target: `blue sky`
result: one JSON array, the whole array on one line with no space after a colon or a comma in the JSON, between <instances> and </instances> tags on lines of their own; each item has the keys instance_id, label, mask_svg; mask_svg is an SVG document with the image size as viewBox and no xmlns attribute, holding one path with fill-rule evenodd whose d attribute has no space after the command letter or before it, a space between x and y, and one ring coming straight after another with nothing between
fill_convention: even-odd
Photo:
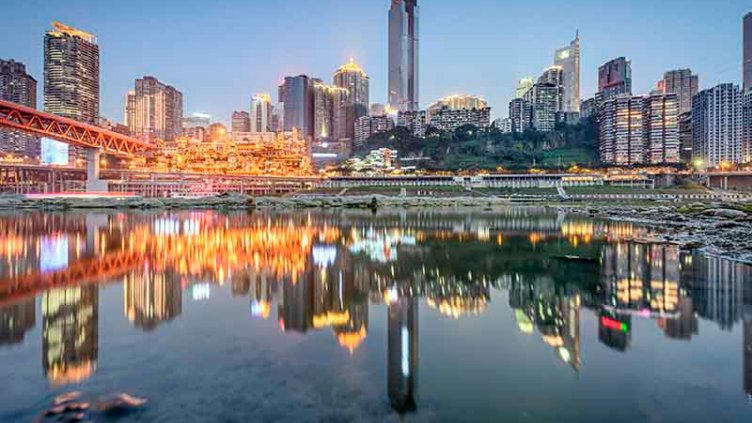
<instances>
[{"instance_id":1,"label":"blue sky","mask_svg":"<svg viewBox=\"0 0 752 423\"><path fill-rule=\"evenodd\" d=\"M371 76L371 102L386 101L386 52L388 0L181 0L64 0L3 0L0 9L0 58L23 61L40 84L40 99L42 94L43 35L54 19L97 34L101 48L101 115L122 121L124 96L136 78L149 74L173 85L184 93L185 113L204 112L212 114L216 120L228 122L232 110L249 108L250 97L257 92L270 92L276 101L276 86L284 75L304 73L330 81L333 70L353 56ZM648 92L666 69L689 67L700 74L701 88L721 82L739 82L741 78L741 21L744 14L752 10L752 4L741 0L625 0L619 1L563 0L420 0L421 103L423 107L442 96L455 93L476 94L488 99L496 117L505 116L518 79L527 75L536 76L553 61L553 50L567 44L579 28L582 40L582 86L584 98L595 92L597 67L611 58L625 56L633 61L633 80L635 93Z\"/></svg>"}]
</instances>

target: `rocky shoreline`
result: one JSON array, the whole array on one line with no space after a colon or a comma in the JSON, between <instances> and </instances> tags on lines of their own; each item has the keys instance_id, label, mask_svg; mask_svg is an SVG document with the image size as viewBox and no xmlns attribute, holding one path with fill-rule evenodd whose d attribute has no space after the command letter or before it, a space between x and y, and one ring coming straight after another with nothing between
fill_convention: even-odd
<instances>
[{"instance_id":1,"label":"rocky shoreline","mask_svg":"<svg viewBox=\"0 0 752 423\"><path fill-rule=\"evenodd\" d=\"M74 198L30 199L20 196L0 196L0 211L27 211L31 210L52 211L108 209L125 210L142 210L165 209L188 210L192 209L239 210L267 209L274 210L315 209L436 208L482 208L489 211L499 207L522 206L543 206L560 212L586 214L593 217L643 225L653 230L655 237L652 241L676 244L688 249L697 249L707 254L720 256L752 264L752 204L740 202L688 202L621 200L617 203L604 201L558 202L549 198L524 197L511 199L492 197L392 197L380 195L356 196L326 196L254 197L237 194L224 194L215 197L195 198L98 198L88 199Z\"/></svg>"}]
</instances>

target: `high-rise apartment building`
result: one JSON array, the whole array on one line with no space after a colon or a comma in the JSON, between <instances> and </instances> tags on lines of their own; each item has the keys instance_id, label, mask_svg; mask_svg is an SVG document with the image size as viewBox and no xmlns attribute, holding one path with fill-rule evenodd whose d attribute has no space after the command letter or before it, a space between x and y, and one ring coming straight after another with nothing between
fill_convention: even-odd
<instances>
[{"instance_id":1,"label":"high-rise apartment building","mask_svg":"<svg viewBox=\"0 0 752 423\"><path fill-rule=\"evenodd\" d=\"M427 110L427 120L430 124L433 116L438 112L445 109L455 111L460 110L483 109L488 107L487 101L479 97L464 95L452 95L443 98L430 105Z\"/></svg>"},{"instance_id":2,"label":"high-rise apartment building","mask_svg":"<svg viewBox=\"0 0 752 423\"><path fill-rule=\"evenodd\" d=\"M602 163L622 165L680 163L680 151L678 109L678 98L676 94L664 94L656 93L649 96L621 96L607 100L602 104L599 114L599 144Z\"/></svg>"},{"instance_id":3,"label":"high-rise apartment building","mask_svg":"<svg viewBox=\"0 0 752 423\"><path fill-rule=\"evenodd\" d=\"M596 98L592 97L582 101L581 104L580 115L581 119L587 119L597 115Z\"/></svg>"},{"instance_id":4,"label":"high-rise apartment building","mask_svg":"<svg viewBox=\"0 0 752 423\"><path fill-rule=\"evenodd\" d=\"M515 98L521 99L526 95L533 86L535 82L533 77L525 77L519 81L515 91Z\"/></svg>"},{"instance_id":5,"label":"high-rise apartment building","mask_svg":"<svg viewBox=\"0 0 752 423\"><path fill-rule=\"evenodd\" d=\"M202 140L205 138L206 132L211 124L211 116L206 114L198 113L194 113L190 116L182 118L182 131L181 135L189 137L196 140Z\"/></svg>"},{"instance_id":6,"label":"high-rise apartment building","mask_svg":"<svg viewBox=\"0 0 752 423\"><path fill-rule=\"evenodd\" d=\"M554 65L561 67L563 91L563 98L561 112L566 113L580 113L581 94L580 89L580 69L581 57L579 31L578 31L574 40L566 47L556 50L555 54Z\"/></svg>"},{"instance_id":7,"label":"high-rise apartment building","mask_svg":"<svg viewBox=\"0 0 752 423\"><path fill-rule=\"evenodd\" d=\"M273 107L270 94L261 93L252 97L250 112L250 132L269 132L274 130L273 126Z\"/></svg>"},{"instance_id":8,"label":"high-rise apartment building","mask_svg":"<svg viewBox=\"0 0 752 423\"><path fill-rule=\"evenodd\" d=\"M693 146L692 141L692 118L691 111L679 115L678 119L679 123L678 126L680 149L680 161L689 165L692 161L692 150Z\"/></svg>"},{"instance_id":9,"label":"high-rise apartment building","mask_svg":"<svg viewBox=\"0 0 752 423\"><path fill-rule=\"evenodd\" d=\"M632 96L632 77L631 62L622 57L610 61L600 67L598 72L599 78L598 92L596 95L596 102L598 107L608 100L621 96Z\"/></svg>"},{"instance_id":10,"label":"high-rise apartment building","mask_svg":"<svg viewBox=\"0 0 752 423\"><path fill-rule=\"evenodd\" d=\"M245 111L233 111L231 119L231 133L251 132L251 118L249 113Z\"/></svg>"},{"instance_id":11,"label":"high-rise apartment building","mask_svg":"<svg viewBox=\"0 0 752 423\"><path fill-rule=\"evenodd\" d=\"M310 139L313 137L314 120L313 105L313 80L306 75L298 75L300 76L285 77L284 82L280 88L280 102L284 103L284 131L298 130L301 138Z\"/></svg>"},{"instance_id":12,"label":"high-rise apartment building","mask_svg":"<svg viewBox=\"0 0 752 423\"><path fill-rule=\"evenodd\" d=\"M690 112L692 107L692 97L697 94L699 87L699 76L693 75L691 69L678 69L665 72L663 79L660 84L661 91L668 94L671 93L676 94L679 102L679 114Z\"/></svg>"},{"instance_id":13,"label":"high-rise apartment building","mask_svg":"<svg viewBox=\"0 0 752 423\"><path fill-rule=\"evenodd\" d=\"M100 71L100 52L96 37L90 33L53 21L53 28L46 33L44 41L44 111L90 124L96 124L99 117ZM83 163L85 156L83 149L70 146L69 150L69 160L72 164Z\"/></svg>"},{"instance_id":14,"label":"high-rise apartment building","mask_svg":"<svg viewBox=\"0 0 752 423\"><path fill-rule=\"evenodd\" d=\"M485 128L490 126L491 107L471 108L465 108L453 109L446 105L442 105L441 109L431 111L429 125L443 131L452 131L464 125L473 125L479 128Z\"/></svg>"},{"instance_id":15,"label":"high-rise apartment building","mask_svg":"<svg viewBox=\"0 0 752 423\"><path fill-rule=\"evenodd\" d=\"M134 89L128 93L126 103L126 123L132 136L140 138L165 140L170 141L181 135L183 129L182 125L183 115L183 94L172 86L166 84L151 76L146 76L136 80Z\"/></svg>"},{"instance_id":16,"label":"high-rise apartment building","mask_svg":"<svg viewBox=\"0 0 752 423\"><path fill-rule=\"evenodd\" d=\"M419 111L419 7L416 0L391 0L388 23L388 101L391 108L396 111Z\"/></svg>"},{"instance_id":17,"label":"high-rise apartment building","mask_svg":"<svg viewBox=\"0 0 752 423\"><path fill-rule=\"evenodd\" d=\"M743 90L746 92L752 89L752 12L745 14L743 21Z\"/></svg>"},{"instance_id":18,"label":"high-rise apartment building","mask_svg":"<svg viewBox=\"0 0 752 423\"><path fill-rule=\"evenodd\" d=\"M557 122L557 116L560 110L562 96L561 85L547 82L540 82L535 84L526 97L532 107L532 127L541 132L550 132L554 130Z\"/></svg>"},{"instance_id":19,"label":"high-rise apartment building","mask_svg":"<svg viewBox=\"0 0 752 423\"><path fill-rule=\"evenodd\" d=\"M631 165L645 163L646 159L645 152L645 131L643 107L644 97L619 96L621 97L608 99L601 103L599 111L599 142L600 158L603 163L621 165Z\"/></svg>"},{"instance_id":20,"label":"high-rise apartment building","mask_svg":"<svg viewBox=\"0 0 752 423\"><path fill-rule=\"evenodd\" d=\"M10 60L0 60L0 100L8 101L29 107L36 108L36 101L37 81L26 72L26 68L24 64ZM0 129L0 154L5 155L10 154L20 157L35 159L40 156L40 142L38 137L18 131L6 129Z\"/></svg>"},{"instance_id":21,"label":"high-rise apartment building","mask_svg":"<svg viewBox=\"0 0 752 423\"><path fill-rule=\"evenodd\" d=\"M752 89L748 89L742 96L743 107L742 116L742 163L752 163Z\"/></svg>"},{"instance_id":22,"label":"high-rise apartment building","mask_svg":"<svg viewBox=\"0 0 752 423\"><path fill-rule=\"evenodd\" d=\"M730 83L725 83L700 92L693 98L692 117L693 160L702 166L711 167L716 167L722 164L742 163L742 95L738 86Z\"/></svg>"},{"instance_id":23,"label":"high-rise apartment building","mask_svg":"<svg viewBox=\"0 0 752 423\"><path fill-rule=\"evenodd\" d=\"M344 136L340 138L346 138L352 140L355 136L355 123L360 117L368 115L370 102L369 99L369 78L360 66L355 63L352 58L348 63L342 66L334 73L333 80L334 86L344 90L344 119L338 123L343 124Z\"/></svg>"},{"instance_id":24,"label":"high-rise apartment building","mask_svg":"<svg viewBox=\"0 0 752 423\"><path fill-rule=\"evenodd\" d=\"M516 132L521 133L531 128L532 124L532 108L531 103L527 100L522 98L512 99L509 105L509 117L512 122L512 132Z\"/></svg>"},{"instance_id":25,"label":"high-rise apartment building","mask_svg":"<svg viewBox=\"0 0 752 423\"><path fill-rule=\"evenodd\" d=\"M395 127L406 127L414 137L424 137L426 130L426 111L409 111L405 112L398 112Z\"/></svg>"},{"instance_id":26,"label":"high-rise apartment building","mask_svg":"<svg viewBox=\"0 0 752 423\"><path fill-rule=\"evenodd\" d=\"M650 95L644 99L643 110L645 129L645 135L646 161L651 164L680 163L680 149L678 112L679 102L677 93Z\"/></svg>"}]
</instances>

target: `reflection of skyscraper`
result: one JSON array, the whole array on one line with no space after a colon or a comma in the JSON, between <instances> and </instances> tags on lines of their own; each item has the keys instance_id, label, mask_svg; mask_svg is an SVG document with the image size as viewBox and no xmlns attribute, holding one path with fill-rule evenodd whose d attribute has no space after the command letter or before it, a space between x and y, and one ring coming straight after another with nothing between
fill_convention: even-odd
<instances>
[{"instance_id":1,"label":"reflection of skyscraper","mask_svg":"<svg viewBox=\"0 0 752 423\"><path fill-rule=\"evenodd\" d=\"M693 302L691 298L687 296L680 296L678 306L679 315L675 318L670 318L666 320L665 325L664 332L667 337L673 339L686 340L690 340L692 336L698 334L698 320L695 314Z\"/></svg>"},{"instance_id":2,"label":"reflection of skyscraper","mask_svg":"<svg viewBox=\"0 0 752 423\"><path fill-rule=\"evenodd\" d=\"M752 321L744 321L743 338L743 388L749 399L752 400Z\"/></svg>"},{"instance_id":3,"label":"reflection of skyscraper","mask_svg":"<svg viewBox=\"0 0 752 423\"><path fill-rule=\"evenodd\" d=\"M35 324L35 303L34 298L29 298L11 304L0 306L0 346L14 344L22 342L26 332L32 329Z\"/></svg>"},{"instance_id":4,"label":"reflection of skyscraper","mask_svg":"<svg viewBox=\"0 0 752 423\"><path fill-rule=\"evenodd\" d=\"M416 407L418 349L418 309L417 298L402 298L388 305L388 392L392 408L399 413L414 411Z\"/></svg>"},{"instance_id":5,"label":"reflection of skyscraper","mask_svg":"<svg viewBox=\"0 0 752 423\"><path fill-rule=\"evenodd\" d=\"M313 290L313 279L309 272L305 272L299 280L295 283L288 278L283 282L282 304L280 304L279 315L283 329L287 331L307 332L313 326L313 303L314 299Z\"/></svg>"},{"instance_id":6,"label":"reflection of skyscraper","mask_svg":"<svg viewBox=\"0 0 752 423\"><path fill-rule=\"evenodd\" d=\"M42 298L43 327L42 332L42 358L44 371L53 386L79 382L90 377L96 367L98 355L98 313L99 289L95 286L86 286L73 288L53 289L45 293Z\"/></svg>"},{"instance_id":7,"label":"reflection of skyscraper","mask_svg":"<svg viewBox=\"0 0 752 423\"><path fill-rule=\"evenodd\" d=\"M170 273L152 273L148 269L144 272L136 272L129 275L125 278L123 284L125 313L128 318L136 327L146 330L153 330L162 322L172 320L181 314L182 308L182 291L179 279Z\"/></svg>"},{"instance_id":8,"label":"reflection of skyscraper","mask_svg":"<svg viewBox=\"0 0 752 423\"><path fill-rule=\"evenodd\" d=\"M628 348L631 335L631 316L603 311L599 315L598 337L600 342L612 349L623 352Z\"/></svg>"}]
</instances>

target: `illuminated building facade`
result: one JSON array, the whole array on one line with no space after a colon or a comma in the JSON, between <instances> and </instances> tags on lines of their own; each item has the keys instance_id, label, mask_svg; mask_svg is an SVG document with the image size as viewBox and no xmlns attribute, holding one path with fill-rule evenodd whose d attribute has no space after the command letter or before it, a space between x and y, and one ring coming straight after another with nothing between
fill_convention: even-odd
<instances>
[{"instance_id":1,"label":"illuminated building facade","mask_svg":"<svg viewBox=\"0 0 752 423\"><path fill-rule=\"evenodd\" d=\"M127 94L126 123L132 136L139 138L154 140L158 139L170 141L181 135L183 128L183 96L181 92L151 76L146 76L135 81L135 88Z\"/></svg>"},{"instance_id":2,"label":"illuminated building facade","mask_svg":"<svg viewBox=\"0 0 752 423\"><path fill-rule=\"evenodd\" d=\"M347 138L346 127L347 123L348 95L347 89L332 85L324 84L320 79L314 79L313 90L314 132L314 141L336 141Z\"/></svg>"},{"instance_id":3,"label":"illuminated building facade","mask_svg":"<svg viewBox=\"0 0 752 423\"><path fill-rule=\"evenodd\" d=\"M231 118L231 133L242 132L251 132L251 118L249 113L245 111L234 111Z\"/></svg>"},{"instance_id":4,"label":"illuminated building facade","mask_svg":"<svg viewBox=\"0 0 752 423\"><path fill-rule=\"evenodd\" d=\"M599 147L601 162L620 165L631 165L645 162L645 130L643 109L644 97L634 97L628 96L609 99L601 104L599 112Z\"/></svg>"},{"instance_id":5,"label":"illuminated building facade","mask_svg":"<svg viewBox=\"0 0 752 423\"><path fill-rule=\"evenodd\" d=\"M632 96L632 76L631 61L626 60L624 56L610 61L600 67L598 72L599 80L598 91L596 95L596 103L599 108L607 101L622 96Z\"/></svg>"},{"instance_id":6,"label":"illuminated building facade","mask_svg":"<svg viewBox=\"0 0 752 423\"><path fill-rule=\"evenodd\" d=\"M388 102L392 110L405 112L419 111L419 8L417 0L391 0L388 22Z\"/></svg>"},{"instance_id":7,"label":"illuminated building facade","mask_svg":"<svg viewBox=\"0 0 752 423\"><path fill-rule=\"evenodd\" d=\"M341 93L344 97L342 104L344 108L344 114L343 119L335 120L335 126L341 125L340 129L334 131L340 136L335 139L341 140L345 138L351 140L355 139L355 123L360 117L368 115L370 103L369 96L369 78L360 66L351 59L348 63L338 68L333 77L333 82L335 86L343 90Z\"/></svg>"},{"instance_id":8,"label":"illuminated building facade","mask_svg":"<svg viewBox=\"0 0 752 423\"><path fill-rule=\"evenodd\" d=\"M179 278L170 272L154 273L147 271L145 272L133 272L126 276L123 282L124 312L129 321L135 326L146 331L154 330L160 323L171 320L179 316L182 310L182 289Z\"/></svg>"},{"instance_id":9,"label":"illuminated building facade","mask_svg":"<svg viewBox=\"0 0 752 423\"><path fill-rule=\"evenodd\" d=\"M0 100L8 101L29 107L36 108L37 82L33 77L26 72L25 64L9 60L0 60ZM17 131L13 131L6 129L0 129L0 155L6 155L10 154L17 157L23 157L31 159L38 159L41 153L40 140L36 137Z\"/></svg>"},{"instance_id":10,"label":"illuminated building facade","mask_svg":"<svg viewBox=\"0 0 752 423\"><path fill-rule=\"evenodd\" d=\"M742 105L743 109L742 114L742 163L752 163L752 88L742 95Z\"/></svg>"},{"instance_id":11,"label":"illuminated building facade","mask_svg":"<svg viewBox=\"0 0 752 423\"><path fill-rule=\"evenodd\" d=\"M247 132L262 132L279 131L283 130L281 126L277 129L274 128L273 121L273 108L271 98L269 94L260 93L254 96L251 101L250 124L250 128Z\"/></svg>"},{"instance_id":12,"label":"illuminated building facade","mask_svg":"<svg viewBox=\"0 0 752 423\"><path fill-rule=\"evenodd\" d=\"M100 76L100 52L96 37L90 33L53 21L53 28L46 33L44 40L44 110L48 112L89 124L96 125L99 114ZM85 159L85 153L82 148L70 146L68 150L70 163L77 164Z\"/></svg>"},{"instance_id":13,"label":"illuminated building facade","mask_svg":"<svg viewBox=\"0 0 752 423\"><path fill-rule=\"evenodd\" d=\"M670 94L676 94L678 101L678 113L681 114L691 112L692 106L692 97L697 94L699 89L699 76L693 75L691 69L679 69L665 72L663 79L659 85L663 93Z\"/></svg>"},{"instance_id":14,"label":"illuminated building facade","mask_svg":"<svg viewBox=\"0 0 752 423\"><path fill-rule=\"evenodd\" d=\"M211 124L211 116L206 114L198 113L193 113L191 116L182 118L182 136L184 136L199 140L203 140L207 130Z\"/></svg>"},{"instance_id":15,"label":"illuminated building facade","mask_svg":"<svg viewBox=\"0 0 752 423\"><path fill-rule=\"evenodd\" d=\"M693 161L704 167L716 167L724 164L741 163L743 159L742 136L742 95L739 87L728 82L700 92L693 98L692 119Z\"/></svg>"},{"instance_id":16,"label":"illuminated building facade","mask_svg":"<svg viewBox=\"0 0 752 423\"><path fill-rule=\"evenodd\" d=\"M440 109L434 109L432 112L429 125L443 131L453 131L457 128L464 125L473 125L479 128L487 128L490 124L490 117L491 107L486 107L477 109L475 108L452 109L446 105L442 105Z\"/></svg>"},{"instance_id":17,"label":"illuminated building facade","mask_svg":"<svg viewBox=\"0 0 752 423\"><path fill-rule=\"evenodd\" d=\"M645 127L646 147L646 161L652 164L681 163L680 150L679 129L678 110L679 102L676 94L669 93L667 94L657 94L649 96L644 99L643 110Z\"/></svg>"}]
</instances>

